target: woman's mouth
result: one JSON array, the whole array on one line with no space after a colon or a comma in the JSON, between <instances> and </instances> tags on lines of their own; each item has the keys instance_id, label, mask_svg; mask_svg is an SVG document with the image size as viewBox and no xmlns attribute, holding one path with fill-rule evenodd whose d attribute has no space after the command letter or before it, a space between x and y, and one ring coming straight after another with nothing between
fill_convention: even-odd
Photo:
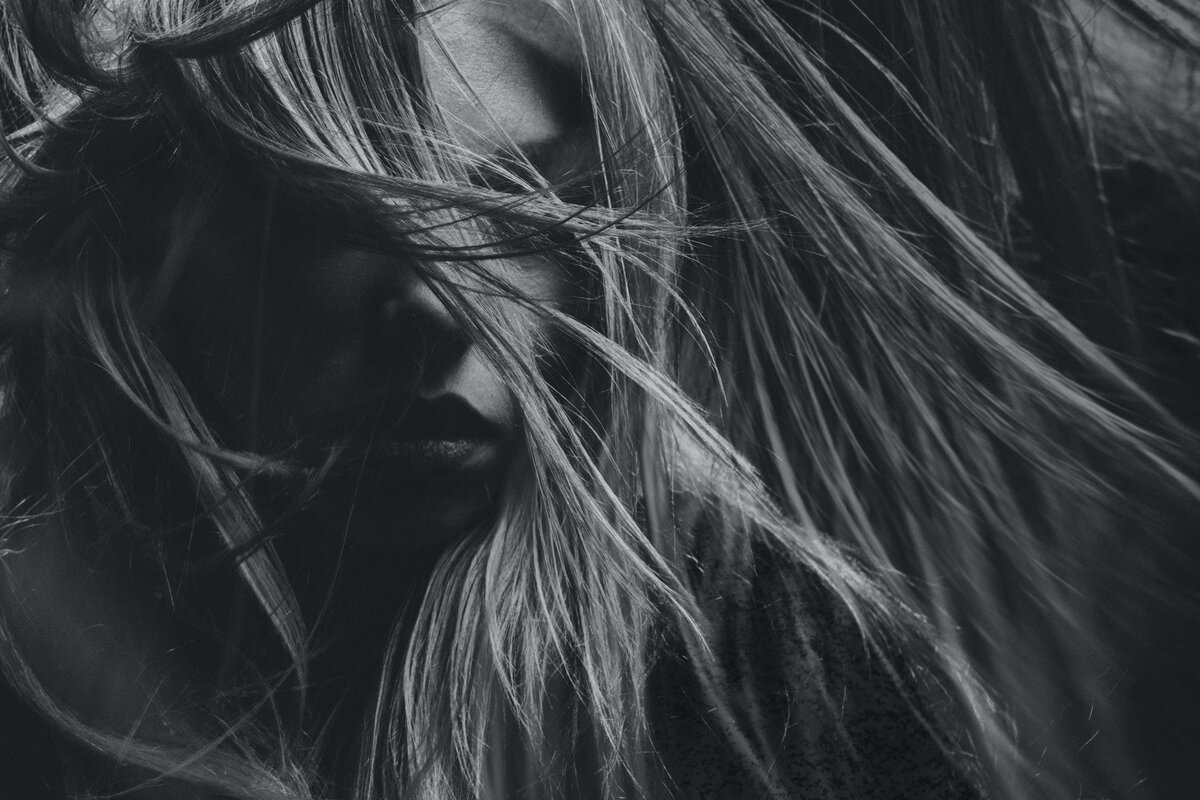
<instances>
[{"instance_id":1,"label":"woman's mouth","mask_svg":"<svg viewBox=\"0 0 1200 800\"><path fill-rule=\"evenodd\" d=\"M508 461L514 433L486 419L464 400L450 394L429 400L417 399L401 409L376 408L359 419L353 429L344 462L348 468L420 479L484 477L502 471ZM383 421L390 418L396 421L390 425Z\"/></svg>"},{"instance_id":2,"label":"woman's mouth","mask_svg":"<svg viewBox=\"0 0 1200 800\"><path fill-rule=\"evenodd\" d=\"M482 438L415 438L411 439L377 438L366 449L363 466L374 471L430 477L492 471L503 459L504 451L497 440Z\"/></svg>"}]
</instances>

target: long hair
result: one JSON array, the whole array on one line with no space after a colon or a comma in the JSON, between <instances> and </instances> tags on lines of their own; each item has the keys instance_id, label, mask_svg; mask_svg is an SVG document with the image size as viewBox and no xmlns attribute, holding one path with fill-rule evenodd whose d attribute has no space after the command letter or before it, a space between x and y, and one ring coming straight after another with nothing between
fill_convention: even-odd
<instances>
[{"instance_id":1,"label":"long hair","mask_svg":"<svg viewBox=\"0 0 1200 800\"><path fill-rule=\"evenodd\" d=\"M1079 324L1115 319L1113 349L1134 335L1073 99L1080 96L1055 48L1071 34L1054 2L767 3L762 0L564 0L550 5L579 40L601 158L591 180L595 201L572 203L521 165L462 152L428 97L416 40L423 12L398 2L289 0L231 3L134 0L90 4L13 0L4 5L6 71L17 100L3 185L5 486L8 517L0 646L7 679L73 740L131 769L113 783L124 789L164 775L233 797L319 797L328 742L310 725L308 668L320 654L323 614L289 564L289 535L323 480L277 443L228 443L180 369L170 319L175 286L216 234L268 263L304 225L416 264L516 394L527 442L488 528L468 534L421 568L389 629L351 760L355 797L469 797L527 789L614 797L649 789L645 677L664 635L678 637L719 706L723 698L691 567L699 548L733 572L751 570L753 542L764 540L840 598L881 653L900 648L948 694L946 718L961 717L1000 794L1124 791L1135 777L1106 668L1119 669L1109 607L1094 600L1118 574L1097 562L1162 546L1129 533L1152 516L1157 498L1196 493L1181 465L1188 434L1150 399ZM580 273L578 308L547 308L488 272L488 259L555 251ZM65 607L80 629L105 628L134 669L107 663L100 674L134 674L110 708L70 685L72 653L97 643L54 633ZM543 348L493 310L497 301L523 304L580 355L567 386L555 381ZM976 667L1017 722L1016 748L966 663ZM1055 287L1096 286L1070 322ZM65 599L55 608L34 601L38 585ZM1078 749L1099 729L1098 759ZM858 562L883 572L885 590Z\"/></svg>"},{"instance_id":2,"label":"long hair","mask_svg":"<svg viewBox=\"0 0 1200 800\"><path fill-rule=\"evenodd\" d=\"M893 569L891 586L933 618L944 641L953 641L998 689L1040 769L1065 778L1064 792L1172 795L1137 763L1133 718L1157 719L1167 730L1189 724L1171 716L1170 701L1137 709L1147 686L1161 681L1139 650L1196 657L1144 634L1169 610L1172 620L1195 620L1196 598L1187 579L1164 583L1165 563L1178 562L1180 576L1196 569L1188 532L1195 524L1190 483L1177 469L1193 439L1128 382L1116 361L1137 365L1138 333L1127 280L1098 191L1086 58L1081 23L1052 4L831 3L780 7L791 33L817 51L807 63L783 53L786 33L750 14L730 16L752 41L778 41L767 74L781 77L775 95L791 116L816 121L805 137L825 149L804 164L837 163L839 174L806 176L804 166L749 162L740 145L716 152L710 166L729 186L746 187L744 202L762 204L770 186L789 210L839 197L838 224L797 223L794 240L783 240L766 263L730 258L710 296L741 299L705 309L735 365L752 364L754 380L730 381L726 422L736 445L754 460L789 512ZM1102 97L1107 148L1117 138L1148 152L1155 141L1113 118L1121 107ZM749 314L781 297L787 297L787 313ZM757 111L720 124L758 125L763 116ZM745 88L725 79L730 105L745 96ZM1157 119L1171 137L1179 122ZM696 43L674 55L708 52ZM719 143L714 126L702 139Z\"/></svg>"}]
</instances>

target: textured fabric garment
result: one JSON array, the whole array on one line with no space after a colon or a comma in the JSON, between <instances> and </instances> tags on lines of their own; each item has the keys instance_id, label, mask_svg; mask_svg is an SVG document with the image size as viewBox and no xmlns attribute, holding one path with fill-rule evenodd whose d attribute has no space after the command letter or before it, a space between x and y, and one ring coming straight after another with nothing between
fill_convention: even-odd
<instances>
[{"instance_id":1,"label":"textured fabric garment","mask_svg":"<svg viewBox=\"0 0 1200 800\"><path fill-rule=\"evenodd\" d=\"M719 571L701 574L701 600L728 701L723 703L703 685L676 646L653 670L649 693L653 722L653 737L675 797L714 800L749 800L753 798L795 798L799 800L970 800L982 797L971 759L936 739L919 717L914 685L903 691L881 658L871 652L850 615L809 571L764 546L756 546L750 576Z\"/></svg>"}]
</instances>

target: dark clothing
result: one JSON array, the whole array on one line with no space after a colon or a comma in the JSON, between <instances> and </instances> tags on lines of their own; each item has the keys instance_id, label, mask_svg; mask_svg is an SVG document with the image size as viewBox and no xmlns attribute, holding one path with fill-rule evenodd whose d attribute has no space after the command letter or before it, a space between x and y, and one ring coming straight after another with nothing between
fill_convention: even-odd
<instances>
[{"instance_id":1,"label":"dark clothing","mask_svg":"<svg viewBox=\"0 0 1200 800\"><path fill-rule=\"evenodd\" d=\"M970 758L949 755L950 743L939 743L915 712L916 686L900 689L881 658L871 653L852 617L808 570L761 546L755 554L752 578L726 574L704 579L699 598L712 627L706 633L718 659L730 702L725 709L676 652L662 661L652 675L650 690L654 738L679 798L746 800L750 798L795 798L799 800L962 800L981 797Z\"/></svg>"},{"instance_id":2,"label":"dark clothing","mask_svg":"<svg viewBox=\"0 0 1200 800\"><path fill-rule=\"evenodd\" d=\"M666 774L654 795L689 800L750 800L784 798L799 800L977 800L981 795L970 777L969 761L953 758L923 725L881 660L870 652L849 615L807 570L760 546L749 576L719 569L697 570L696 590L720 673L710 682L700 680L678 637L668 637L651 672L647 697L654 746ZM52 732L0 682L0 800L61 800L64 796L62 765ZM705 689L716 683L724 692Z\"/></svg>"}]
</instances>

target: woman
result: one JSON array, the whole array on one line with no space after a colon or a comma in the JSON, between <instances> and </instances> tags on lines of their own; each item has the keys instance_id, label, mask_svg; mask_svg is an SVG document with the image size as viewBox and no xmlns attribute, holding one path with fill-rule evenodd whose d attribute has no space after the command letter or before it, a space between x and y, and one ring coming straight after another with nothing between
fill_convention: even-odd
<instances>
[{"instance_id":1,"label":"woman","mask_svg":"<svg viewBox=\"0 0 1200 800\"><path fill-rule=\"evenodd\" d=\"M90 4L11 0L5 4L8 74L18 102L4 184L6 503L2 646L5 677L54 745L25 769L28 791L155 797L968 797L1076 792L1078 780L1108 791L1138 769L1101 771L1072 754L1081 717L1069 706L1042 775L1023 732L1014 740L966 663L973 660L1032 738L1058 705L1095 693L1074 662L1110 656L1074 597L1078 553L1113 539L1150 484L1172 497L1193 492L1174 452L1146 428L1187 436L1008 265L1018 195L1044 251L1111 268L1094 236L1100 225L1041 3L871 5L545 0L449 3L128 0ZM864 565L904 569L924 582L880 587ZM1011 650L1049 643L1066 649L1028 661ZM1021 126L1015 97L1040 102ZM1030 131L1066 136L1041 150ZM1007 590L1014 623L995 614Z\"/></svg>"}]
</instances>

